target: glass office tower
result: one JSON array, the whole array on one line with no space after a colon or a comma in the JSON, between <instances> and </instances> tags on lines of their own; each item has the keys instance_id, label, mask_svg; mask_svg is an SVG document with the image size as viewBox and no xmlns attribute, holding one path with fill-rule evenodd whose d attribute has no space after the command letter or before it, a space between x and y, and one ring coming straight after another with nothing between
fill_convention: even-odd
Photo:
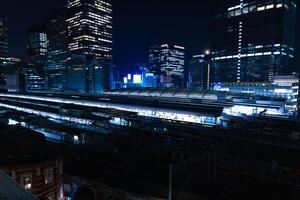
<instances>
[{"instance_id":1,"label":"glass office tower","mask_svg":"<svg viewBox=\"0 0 300 200\"><path fill-rule=\"evenodd\" d=\"M68 47L70 54L67 65L67 88L74 91L92 93L100 93L110 88L111 78L112 56L113 37L112 32L113 28L112 21L112 5L110 0L68 0L67 9L67 21L66 19L68 30Z\"/></svg>"},{"instance_id":2,"label":"glass office tower","mask_svg":"<svg viewBox=\"0 0 300 200\"><path fill-rule=\"evenodd\" d=\"M191 60L190 63L189 69L190 75L190 86L191 88L195 88L203 90L208 90L210 89L211 81L211 57L210 53L205 53L207 54L199 55L194 55Z\"/></svg>"},{"instance_id":3,"label":"glass office tower","mask_svg":"<svg viewBox=\"0 0 300 200\"><path fill-rule=\"evenodd\" d=\"M28 33L28 44L27 48L28 54L28 64L25 68L24 66L26 91L31 91L44 90L45 88L44 73L44 69L46 62L48 46L48 41L45 27L46 26L37 24L30 27L29 26Z\"/></svg>"},{"instance_id":4,"label":"glass office tower","mask_svg":"<svg viewBox=\"0 0 300 200\"><path fill-rule=\"evenodd\" d=\"M185 47L180 46L176 45L162 44L164 45L157 45L150 48L149 53L149 63L151 67L153 72L159 76L159 87L184 87L185 57Z\"/></svg>"},{"instance_id":5,"label":"glass office tower","mask_svg":"<svg viewBox=\"0 0 300 200\"><path fill-rule=\"evenodd\" d=\"M45 58L47 54L48 42L47 37L46 30L44 25L34 25L28 28L28 51L29 59L33 62L39 62L40 60L41 59L46 60L43 58Z\"/></svg>"},{"instance_id":6,"label":"glass office tower","mask_svg":"<svg viewBox=\"0 0 300 200\"><path fill-rule=\"evenodd\" d=\"M213 17L213 32L212 47L213 51L212 58L214 62L214 82L273 82L276 75L289 75L298 71L294 65L296 13L296 0L214 0Z\"/></svg>"},{"instance_id":7,"label":"glass office tower","mask_svg":"<svg viewBox=\"0 0 300 200\"><path fill-rule=\"evenodd\" d=\"M64 91L66 87L66 66L68 51L67 38L67 34L66 17L62 15L63 16L55 16L50 18L46 23L46 28L48 39L48 49L47 60L45 68L45 81L47 89L53 91Z\"/></svg>"}]
</instances>

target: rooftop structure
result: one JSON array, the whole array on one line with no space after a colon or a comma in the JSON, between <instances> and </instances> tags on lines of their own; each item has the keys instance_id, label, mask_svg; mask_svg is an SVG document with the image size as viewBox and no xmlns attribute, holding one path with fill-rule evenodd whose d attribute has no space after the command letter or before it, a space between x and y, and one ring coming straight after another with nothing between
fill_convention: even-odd
<instances>
[{"instance_id":1,"label":"rooftop structure","mask_svg":"<svg viewBox=\"0 0 300 200\"><path fill-rule=\"evenodd\" d=\"M289 112L293 113L297 113L298 109L299 87L299 78L295 75L291 75L289 76L275 76L273 82L265 82L261 83L257 82L247 83L219 83L215 84L213 89L217 91L231 92L243 95L248 94L256 96L260 96L267 97L282 99L286 102L286 107Z\"/></svg>"},{"instance_id":2,"label":"rooftop structure","mask_svg":"<svg viewBox=\"0 0 300 200\"><path fill-rule=\"evenodd\" d=\"M258 96L251 94L240 94L228 92L212 91L205 91L197 89L185 89L167 88L169 89L161 88L158 89L150 88L143 89L139 88L135 89L123 89L111 91L106 93L107 94L120 95L129 97L131 96L156 99L156 100L175 101L179 103L183 103L197 106L201 104L207 106L220 106L224 108L223 113L228 115L239 116L247 116L260 115L262 114L270 116L289 116L295 114L289 111L288 102L281 98L270 97L264 96Z\"/></svg>"}]
</instances>

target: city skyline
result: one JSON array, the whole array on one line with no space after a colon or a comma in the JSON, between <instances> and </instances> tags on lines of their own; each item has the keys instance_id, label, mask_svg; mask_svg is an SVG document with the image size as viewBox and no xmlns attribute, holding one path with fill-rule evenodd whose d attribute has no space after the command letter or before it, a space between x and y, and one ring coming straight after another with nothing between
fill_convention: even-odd
<instances>
[{"instance_id":1,"label":"city skyline","mask_svg":"<svg viewBox=\"0 0 300 200\"><path fill-rule=\"evenodd\" d=\"M296 20L298 0L105 0L49 0L3 1L0 13L0 198L15 200L23 199L42 200L97 200L101 199L144 200L156 199L169 200L229 199L266 200L298 200L300 192L300 62L300 41L297 36L300 32Z\"/></svg>"},{"instance_id":2,"label":"city skyline","mask_svg":"<svg viewBox=\"0 0 300 200\"><path fill-rule=\"evenodd\" d=\"M204 0L199 3L192 0L182 2L178 1L173 3L169 0L162 2L157 0L144 2L139 2L136 0L129 0L125 1L117 0L113 0L114 14L114 64L124 69L124 71L130 70L135 63L148 62L148 48L158 43L175 43L187 47L187 57L190 58L194 55L203 53L204 49L210 48L211 20L211 9L210 0ZM32 0L24 2L13 1L5 2L5 6L0 8L0 13L8 18L9 30L9 55L15 57L22 58L26 57L26 45L27 43L25 35L29 26L34 24L43 22L57 13L62 13L66 5L66 0L51 0L44 1L42 5L36 0ZM296 38L296 62L298 66L300 62L300 41ZM176 26L172 26L172 17L180 22ZM174 11L165 16L164 13L166 9L173 9ZM150 15L154 8L156 16ZM300 13L297 11L297 21L298 23ZM20 15L14 15L14 9ZM31 14L29 16L27 10L30 10ZM297 27L297 33L300 32L299 27ZM199 19L194 21L193 17ZM178 12L183 13L178 16Z\"/></svg>"},{"instance_id":3,"label":"city skyline","mask_svg":"<svg viewBox=\"0 0 300 200\"><path fill-rule=\"evenodd\" d=\"M148 48L159 43L174 43L180 45L187 46L187 55L199 54L204 49L209 48L209 32L208 32L210 17L206 10L209 3L208 0L201 2L202 5L196 2L190 1L185 3L177 2L170 4L170 1L162 2L156 1L140 2L133 0L124 2L119 0L113 0L114 12L114 63L118 66L127 69L136 62L148 62ZM66 3L65 1L47 1L41 5L34 0L25 3L10 1L7 5L5 9L0 8L1 13L7 17L9 22L9 51L11 56L22 57L26 56L26 36L27 29L30 25L43 22L57 12L62 12ZM13 15L9 10L14 10L20 14L17 16ZM166 16L165 10L175 10ZM189 20L193 18L199 18L199 20ZM191 21L186 24L186 20ZM177 22L175 25L173 20Z\"/></svg>"},{"instance_id":4,"label":"city skyline","mask_svg":"<svg viewBox=\"0 0 300 200\"><path fill-rule=\"evenodd\" d=\"M295 32L296 22L296 0L290 0L268 1L262 0L258 1L246 0L239 0L231 1L215 0L213 20L212 43L212 50L214 65L213 79L215 83L226 82L272 82L275 75L287 75L295 73L299 70L294 61L295 55L295 42L296 36Z\"/></svg>"}]
</instances>

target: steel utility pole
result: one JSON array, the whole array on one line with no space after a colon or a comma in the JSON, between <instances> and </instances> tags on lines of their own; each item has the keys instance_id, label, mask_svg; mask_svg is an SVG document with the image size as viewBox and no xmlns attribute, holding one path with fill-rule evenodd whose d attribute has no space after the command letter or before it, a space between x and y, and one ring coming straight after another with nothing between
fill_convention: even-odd
<instances>
[{"instance_id":1,"label":"steel utility pole","mask_svg":"<svg viewBox=\"0 0 300 200\"><path fill-rule=\"evenodd\" d=\"M173 166L171 163L169 166L169 193L168 200L172 200L172 194L173 190L172 192L173 188Z\"/></svg>"}]
</instances>

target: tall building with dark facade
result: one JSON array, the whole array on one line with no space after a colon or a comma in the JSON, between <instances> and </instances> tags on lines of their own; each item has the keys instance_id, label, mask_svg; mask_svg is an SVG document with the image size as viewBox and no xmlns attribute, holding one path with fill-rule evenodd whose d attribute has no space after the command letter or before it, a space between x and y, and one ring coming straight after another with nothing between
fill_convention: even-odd
<instances>
[{"instance_id":1,"label":"tall building with dark facade","mask_svg":"<svg viewBox=\"0 0 300 200\"><path fill-rule=\"evenodd\" d=\"M7 19L5 18L0 17L0 59L3 58L9 57L8 56L8 30Z\"/></svg>"},{"instance_id":2,"label":"tall building with dark facade","mask_svg":"<svg viewBox=\"0 0 300 200\"><path fill-rule=\"evenodd\" d=\"M213 7L213 35L212 44L214 67L214 82L272 82L275 75L288 75L298 71L294 64L295 44L296 8L296 0L225 0L214 0Z\"/></svg>"},{"instance_id":3,"label":"tall building with dark facade","mask_svg":"<svg viewBox=\"0 0 300 200\"><path fill-rule=\"evenodd\" d=\"M46 30L44 25L34 25L28 28L28 51L29 59L30 61L35 63L42 62L41 59L45 60L45 58L47 54L48 42L47 37Z\"/></svg>"},{"instance_id":4,"label":"tall building with dark facade","mask_svg":"<svg viewBox=\"0 0 300 200\"><path fill-rule=\"evenodd\" d=\"M149 53L149 63L151 67L153 72L160 77L159 86L162 87L184 87L185 67L185 47L180 46L176 45L162 44L164 45L157 45L150 48Z\"/></svg>"},{"instance_id":5,"label":"tall building with dark facade","mask_svg":"<svg viewBox=\"0 0 300 200\"><path fill-rule=\"evenodd\" d=\"M62 16L55 16L50 18L46 23L46 29L48 40L48 48L47 59L45 67L45 79L46 89L54 91L62 91L66 89L66 69L67 71L66 65L68 53L67 34L66 18L63 14Z\"/></svg>"},{"instance_id":6,"label":"tall building with dark facade","mask_svg":"<svg viewBox=\"0 0 300 200\"><path fill-rule=\"evenodd\" d=\"M26 90L28 91L45 90L44 71L47 57L48 45L48 41L45 26L36 24L28 28L28 44L27 48L28 54L28 65L24 68L25 76L25 80Z\"/></svg>"},{"instance_id":7,"label":"tall building with dark facade","mask_svg":"<svg viewBox=\"0 0 300 200\"><path fill-rule=\"evenodd\" d=\"M211 79L211 66L212 68L211 61L211 57L209 53L207 51L206 54L201 55L197 55L193 56L191 61L190 62L189 70L190 74L190 86L191 88L195 88L203 90L208 90L210 89Z\"/></svg>"},{"instance_id":8,"label":"tall building with dark facade","mask_svg":"<svg viewBox=\"0 0 300 200\"><path fill-rule=\"evenodd\" d=\"M112 21L112 5L111 0L68 0L67 9L68 44L68 48L70 52L70 55L67 66L67 89L81 92L96 93L100 93L110 88L111 78L112 57L113 37L112 32L113 28Z\"/></svg>"},{"instance_id":9,"label":"tall building with dark facade","mask_svg":"<svg viewBox=\"0 0 300 200\"><path fill-rule=\"evenodd\" d=\"M0 17L0 90L4 88L3 87L6 83L5 71L4 67L6 64L7 59L8 55L8 32L7 19L5 18Z\"/></svg>"}]
</instances>

